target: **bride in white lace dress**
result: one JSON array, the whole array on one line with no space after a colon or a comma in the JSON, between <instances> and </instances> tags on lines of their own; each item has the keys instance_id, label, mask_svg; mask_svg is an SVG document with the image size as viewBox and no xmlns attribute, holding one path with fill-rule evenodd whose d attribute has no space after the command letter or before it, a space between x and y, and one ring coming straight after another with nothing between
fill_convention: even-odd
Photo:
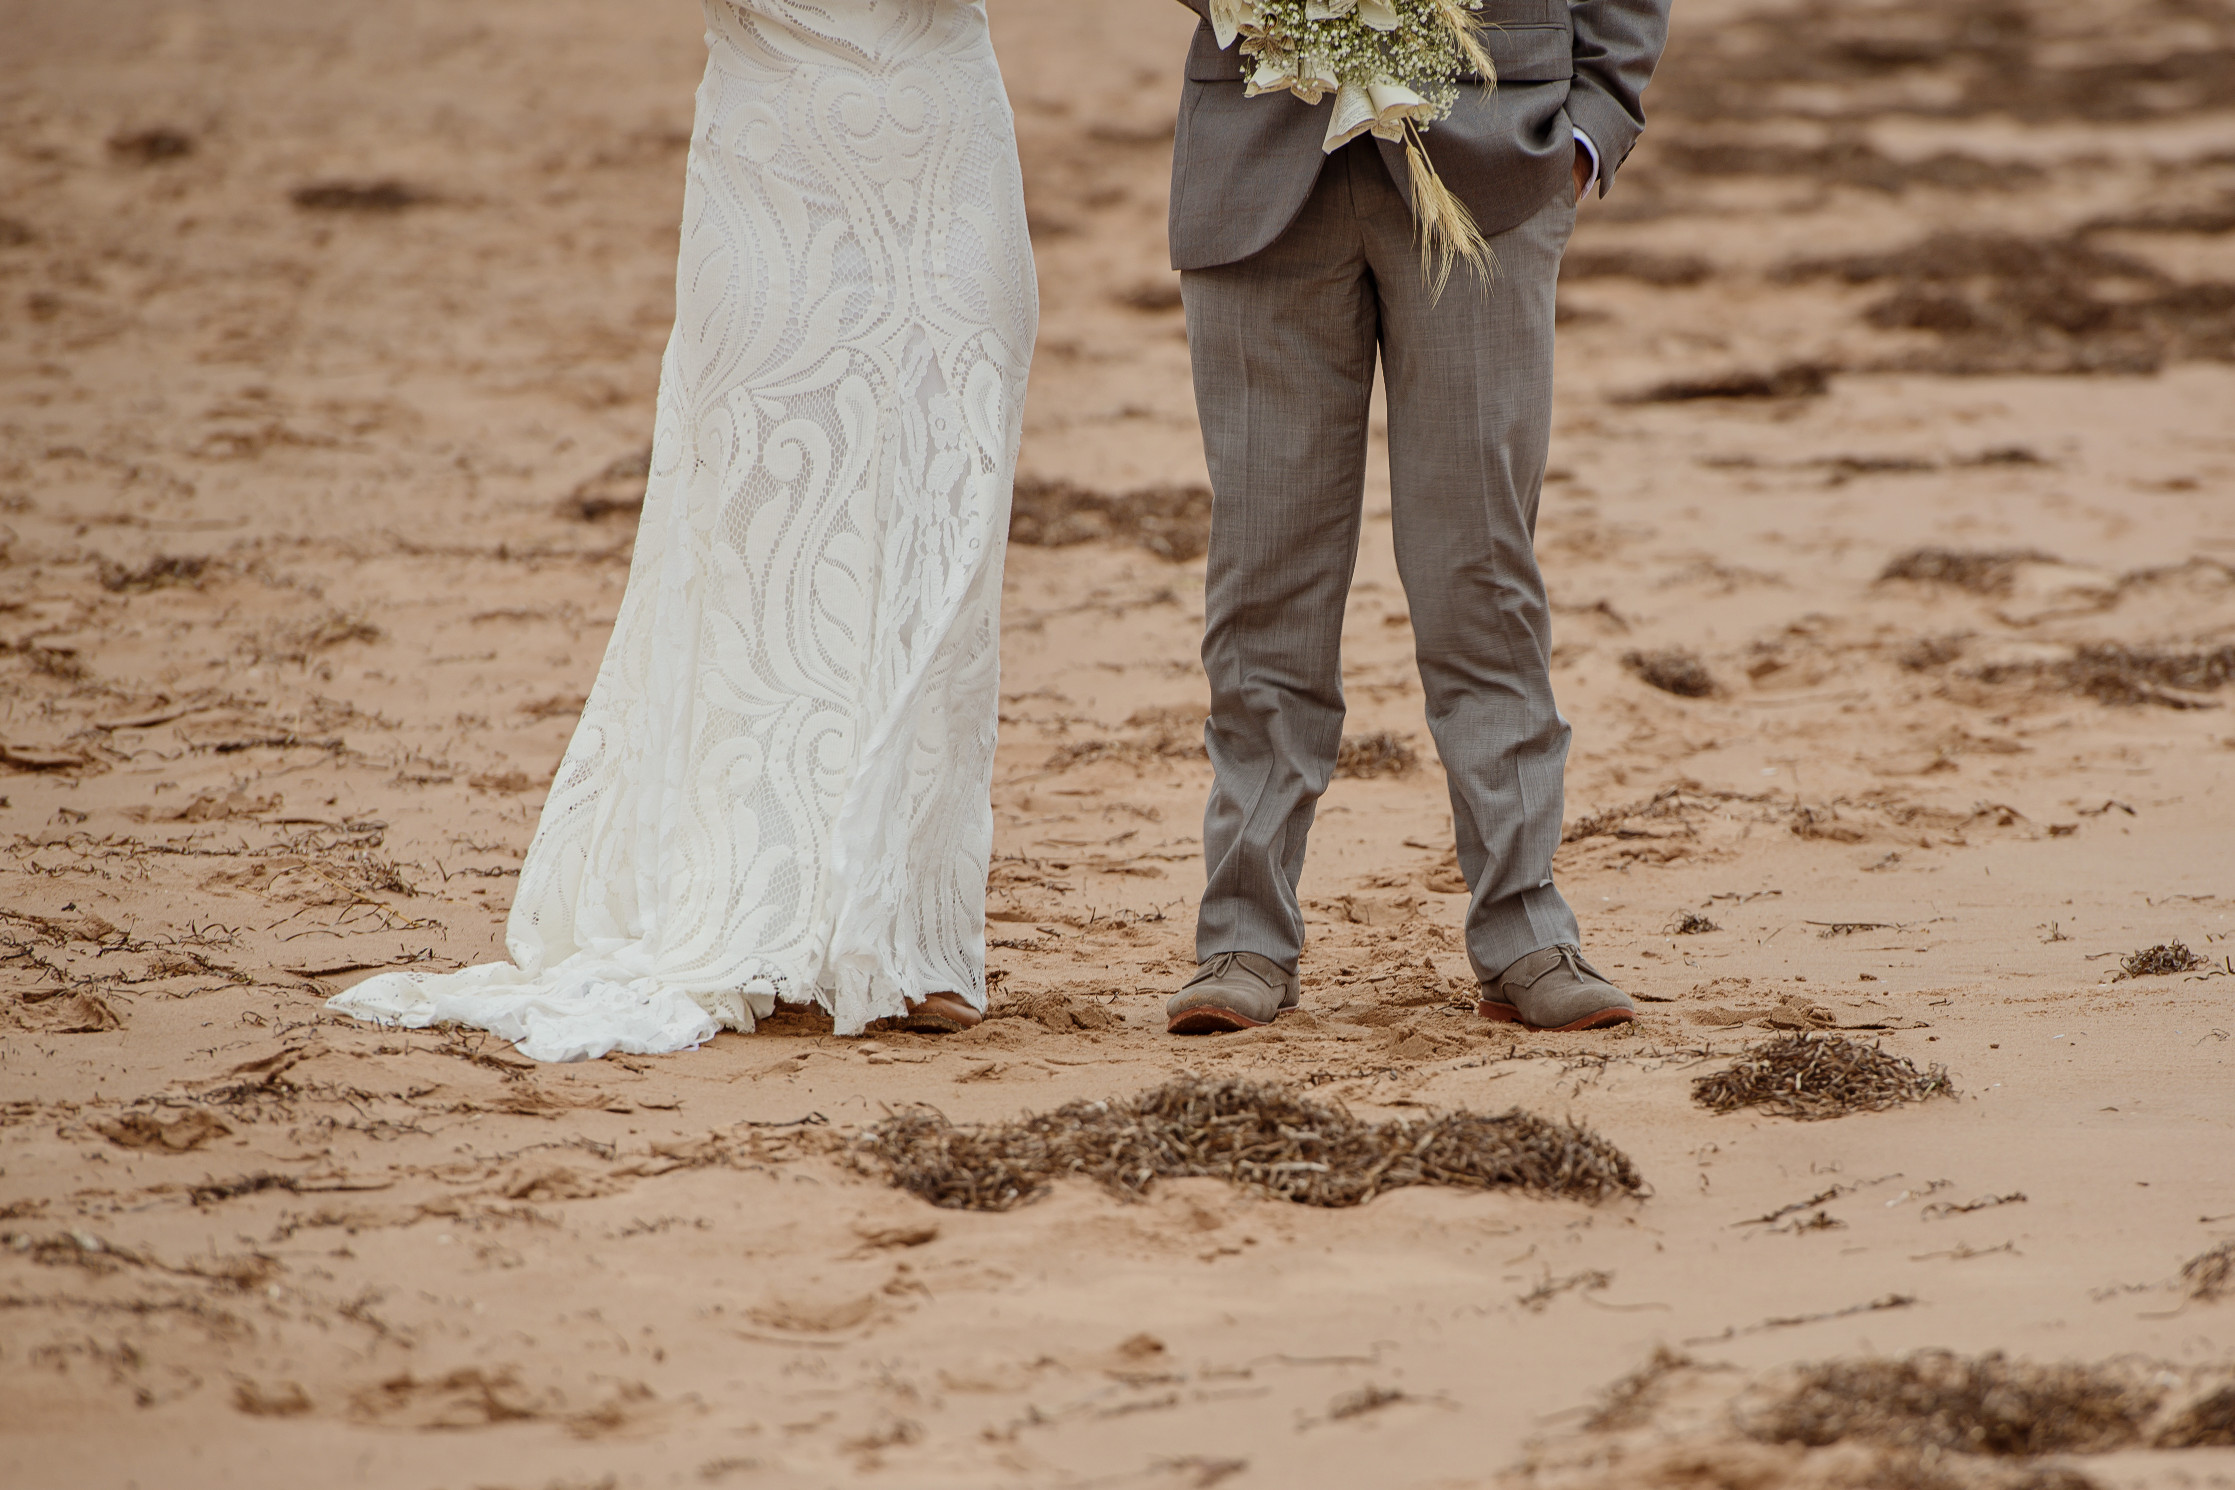
<instances>
[{"instance_id":1,"label":"bride in white lace dress","mask_svg":"<svg viewBox=\"0 0 2235 1490\"><path fill-rule=\"evenodd\" d=\"M603 663L530 845L506 932L510 960L446 974L381 974L331 1000L332 1009L384 1023L486 1027L546 1061L678 1050L767 1016L778 999L821 1004L841 1034L901 1015L952 1028L974 1023L985 1005L983 904L990 843L1001 563L1037 302L1013 127L980 0L705 0L709 51L689 154L674 328L662 367L649 486L628 585Z\"/></svg>"}]
</instances>

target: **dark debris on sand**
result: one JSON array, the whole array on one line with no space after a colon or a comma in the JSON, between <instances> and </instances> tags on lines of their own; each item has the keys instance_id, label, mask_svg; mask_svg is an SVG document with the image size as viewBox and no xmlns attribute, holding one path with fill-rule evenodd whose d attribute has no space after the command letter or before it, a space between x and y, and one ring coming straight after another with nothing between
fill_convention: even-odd
<instances>
[{"instance_id":1,"label":"dark debris on sand","mask_svg":"<svg viewBox=\"0 0 2235 1490\"><path fill-rule=\"evenodd\" d=\"M2116 706L2149 704L2180 709L2210 708L2216 705L2195 695L2214 692L2235 680L2235 644L2186 649L2100 642L2075 645L2069 657L1988 663L1973 675L1985 683L2033 682ZM2030 564L2059 565L2065 561L2039 549L1973 550L1926 546L1905 552L1888 562L1877 577L1880 583L1903 581L1947 586L1985 597L2005 596L2014 588L2019 567ZM1961 657L1968 635L1955 634L1919 639L1898 658L1902 666L1915 672L1944 667ZM2126 579L2150 578L2150 571Z\"/></svg>"},{"instance_id":2,"label":"dark debris on sand","mask_svg":"<svg viewBox=\"0 0 2235 1490\"><path fill-rule=\"evenodd\" d=\"M2201 1398L2176 1414L2154 1439L2154 1447L2172 1449L2199 1447L2235 1447L2235 1385L2229 1385Z\"/></svg>"},{"instance_id":3,"label":"dark debris on sand","mask_svg":"<svg viewBox=\"0 0 2235 1490\"><path fill-rule=\"evenodd\" d=\"M1666 381L1639 393L1617 397L1617 403L1662 403L1725 399L1791 399L1817 397L1829 392L1831 369L1819 362L1796 362L1765 371L1741 370L1697 378Z\"/></svg>"},{"instance_id":4,"label":"dark debris on sand","mask_svg":"<svg viewBox=\"0 0 2235 1490\"><path fill-rule=\"evenodd\" d=\"M1654 835L1655 830L1635 826L1639 822L1688 824L1694 818L1716 811L1732 803L1763 803L1772 800L1771 794L1756 796L1710 790L1689 782L1685 786L1665 788L1646 799L1608 807L1570 822L1563 830L1562 844L1572 844L1604 836L1619 838Z\"/></svg>"},{"instance_id":5,"label":"dark debris on sand","mask_svg":"<svg viewBox=\"0 0 2235 1490\"><path fill-rule=\"evenodd\" d=\"M1654 84L1657 106L1668 118L1754 120L1788 113L1796 84L1809 87L1809 118L1837 128L1903 113L1927 118L2006 117L2026 122L2161 120L2223 110L2235 104L2235 34L2222 7L2159 1L2139 7L2061 7L2035 0L1955 5L1918 0L1858 6L1849 0L1802 0L1737 14L1714 26L1678 27Z\"/></svg>"},{"instance_id":6,"label":"dark debris on sand","mask_svg":"<svg viewBox=\"0 0 2235 1490\"><path fill-rule=\"evenodd\" d=\"M895 1185L944 1208L1003 1211L1041 1196L1061 1176L1088 1177L1122 1198L1141 1198L1159 1178L1212 1177L1295 1203L1331 1207L1357 1206L1390 1189L1419 1185L1515 1190L1592 1202L1642 1194L1644 1186L1630 1159L1586 1127L1551 1121L1516 1109L1497 1116L1461 1112L1373 1123L1273 1084L1185 1076L1130 1098L1071 1102L1054 1111L992 1126L959 1126L927 1108L904 1112L873 1126L857 1140L856 1155Z\"/></svg>"},{"instance_id":7,"label":"dark debris on sand","mask_svg":"<svg viewBox=\"0 0 2235 1490\"><path fill-rule=\"evenodd\" d=\"M2184 1265L2179 1276L2180 1285L2191 1299L2200 1302L2215 1302L2222 1297L2235 1295L2235 1241L2224 1242L2192 1259Z\"/></svg>"},{"instance_id":8,"label":"dark debris on sand","mask_svg":"<svg viewBox=\"0 0 2235 1490\"><path fill-rule=\"evenodd\" d=\"M1022 545L1057 547L1092 541L1126 541L1168 560L1183 561L1201 556L1207 549L1212 495L1208 487L1199 484L1154 486L1120 494L1101 492L1059 479L1020 477L1014 484L1009 540Z\"/></svg>"},{"instance_id":9,"label":"dark debris on sand","mask_svg":"<svg viewBox=\"0 0 2235 1490\"><path fill-rule=\"evenodd\" d=\"M158 555L137 568L105 559L98 561L98 580L102 588L113 593L145 592L169 586L197 586L202 580L210 562L205 557Z\"/></svg>"},{"instance_id":10,"label":"dark debris on sand","mask_svg":"<svg viewBox=\"0 0 2235 1490\"><path fill-rule=\"evenodd\" d=\"M1693 652L1679 647L1649 652L1631 651L1621 658L1622 665L1640 679L1656 689L1682 697L1696 698L1712 696L1718 692L1718 685L1703 661Z\"/></svg>"},{"instance_id":11,"label":"dark debris on sand","mask_svg":"<svg viewBox=\"0 0 2235 1490\"><path fill-rule=\"evenodd\" d=\"M306 183L290 191L290 199L297 207L314 211L389 213L435 201L434 195L395 179L386 178L372 181L329 181Z\"/></svg>"},{"instance_id":12,"label":"dark debris on sand","mask_svg":"<svg viewBox=\"0 0 2235 1490\"><path fill-rule=\"evenodd\" d=\"M2046 174L2041 168L2024 162L1991 160L1955 151L1943 151L1924 158L1906 159L1888 155L1851 130L1816 145L1681 136L1661 143L1657 164L1666 169L1702 177L1801 177L1818 186L1845 185L1894 195L1916 185L1956 191L2010 191L2038 184Z\"/></svg>"},{"instance_id":13,"label":"dark debris on sand","mask_svg":"<svg viewBox=\"0 0 2235 1490\"><path fill-rule=\"evenodd\" d=\"M2165 1393L2128 1370L2068 1364L2041 1366L2007 1360L2000 1352L1970 1358L1943 1351L1922 1351L1904 1358L1839 1361L1804 1367L1790 1387L1742 1413L1741 1428L1756 1441L1822 1447L1852 1439L1894 1447L2007 1457L2106 1451L2139 1443Z\"/></svg>"},{"instance_id":14,"label":"dark debris on sand","mask_svg":"<svg viewBox=\"0 0 2235 1490\"><path fill-rule=\"evenodd\" d=\"M1558 274L1563 281L1590 278L1625 278L1664 288L1692 287L1704 282L1714 273L1711 263L1696 254L1666 255L1643 250L1618 248L1572 250L1563 257Z\"/></svg>"},{"instance_id":15,"label":"dark debris on sand","mask_svg":"<svg viewBox=\"0 0 2235 1490\"><path fill-rule=\"evenodd\" d=\"M2104 642L2077 645L2066 658L1987 662L1969 675L1986 684L2030 684L2116 706L2153 706L2184 710L2218 708L2218 703L2204 696L2235 681L2235 644L2186 649ZM2061 562L2033 551L1975 551L1920 549L1893 561L1881 574L1881 580L1903 579L1946 584L1987 596L2008 592L2017 565L2028 562ZM1909 671L1933 671L1960 660L1970 639L1966 632L1917 639L1896 658Z\"/></svg>"},{"instance_id":16,"label":"dark debris on sand","mask_svg":"<svg viewBox=\"0 0 2235 1490\"><path fill-rule=\"evenodd\" d=\"M1203 737L1205 719L1200 709L1150 707L1138 710L1125 721L1131 735L1121 738L1095 737L1069 741L1057 747L1044 762L1043 771L1058 772L1080 766L1116 761L1138 767L1167 760L1200 760L1206 753Z\"/></svg>"},{"instance_id":17,"label":"dark debris on sand","mask_svg":"<svg viewBox=\"0 0 2235 1490\"><path fill-rule=\"evenodd\" d=\"M1946 585L1980 595L2003 595L2012 588L2018 566L2030 563L2061 564L2057 557L2035 549L1963 550L1924 546L1896 557L1878 575L1879 582L1908 581Z\"/></svg>"},{"instance_id":18,"label":"dark debris on sand","mask_svg":"<svg viewBox=\"0 0 2235 1490\"><path fill-rule=\"evenodd\" d=\"M2195 953L2178 940L2129 953L2120 962L2120 976L2127 979L2178 974L2210 966L2209 960Z\"/></svg>"},{"instance_id":19,"label":"dark debris on sand","mask_svg":"<svg viewBox=\"0 0 2235 1490\"><path fill-rule=\"evenodd\" d=\"M1899 666L1910 671L1928 671L1949 665L1961 657L1969 638L1967 633L1954 633L1920 638L1902 650L1897 659Z\"/></svg>"},{"instance_id":20,"label":"dark debris on sand","mask_svg":"<svg viewBox=\"0 0 2235 1490\"><path fill-rule=\"evenodd\" d=\"M1858 1466L1851 1476L1826 1480L1826 1490L2110 1490L2103 1482L2068 1464L1961 1459L1938 1451L1885 1450L1865 1466Z\"/></svg>"},{"instance_id":21,"label":"dark debris on sand","mask_svg":"<svg viewBox=\"0 0 2235 1490\"><path fill-rule=\"evenodd\" d=\"M2089 220L2078 230L2083 234L2102 232L2127 232L2178 235L2182 234L2217 235L2235 231L2235 195L2223 192L2217 204L2202 206L2147 206L2137 211L2103 215Z\"/></svg>"},{"instance_id":22,"label":"dark debris on sand","mask_svg":"<svg viewBox=\"0 0 2235 1490\"><path fill-rule=\"evenodd\" d=\"M2180 709L2213 708L2211 702L2182 695L2216 690L2235 677L2235 645L2190 651L2132 647L2112 643L2081 646L2070 659L2025 668L1991 667L1982 671L1983 680L1996 683L2027 669L2068 691L2083 694L2104 703L2122 705L2150 704Z\"/></svg>"},{"instance_id":23,"label":"dark debris on sand","mask_svg":"<svg viewBox=\"0 0 2235 1490\"><path fill-rule=\"evenodd\" d=\"M2128 1357L2100 1363L2035 1364L1996 1352L1975 1356L1928 1348L1902 1357L1863 1357L1799 1365L1764 1378L1738 1396L1725 1422L1753 1442L1830 1453L1790 1464L1788 1478L1646 1474L1623 1483L1739 1486L1806 1484L1828 1490L2103 1490L2104 1483L2064 1456L2235 1445L2235 1386L2226 1367L2184 1370ZM1583 1427L1594 1434L1652 1428L1673 1375L1719 1370L1662 1348L1646 1365L1610 1388ZM1712 1436L1672 1463L1704 1466L1717 1459L1745 1461Z\"/></svg>"},{"instance_id":24,"label":"dark debris on sand","mask_svg":"<svg viewBox=\"0 0 2235 1490\"><path fill-rule=\"evenodd\" d=\"M608 517L639 518L645 502L652 452L648 446L616 458L597 474L580 483L561 504L561 512L566 516L593 523Z\"/></svg>"},{"instance_id":25,"label":"dark debris on sand","mask_svg":"<svg viewBox=\"0 0 2235 1490\"><path fill-rule=\"evenodd\" d=\"M2235 360L2235 282L2179 282L2144 260L2098 247L2081 234L2043 238L1996 232L1943 232L1892 252L1796 261L1778 272L1786 281L1829 277L1852 285L1885 284L1890 292L1865 309L1865 320L1881 329L1933 332L1941 344L1899 362L1916 370L1958 375L2096 372L2149 373L2174 360Z\"/></svg>"},{"instance_id":26,"label":"dark debris on sand","mask_svg":"<svg viewBox=\"0 0 2235 1490\"><path fill-rule=\"evenodd\" d=\"M1752 1106L1801 1120L1827 1119L1861 1111L1877 1111L1956 1092L1945 1069L1937 1065L1921 1072L1909 1059L1833 1034L1795 1033L1748 1049L1731 1068L1694 1079L1693 1099L1720 1114Z\"/></svg>"},{"instance_id":27,"label":"dark debris on sand","mask_svg":"<svg viewBox=\"0 0 2235 1490\"><path fill-rule=\"evenodd\" d=\"M197 146L194 138L183 130L167 126L154 126L137 130L120 132L107 140L107 148L114 156L141 164L157 164L183 158L192 154Z\"/></svg>"},{"instance_id":28,"label":"dark debris on sand","mask_svg":"<svg viewBox=\"0 0 2235 1490\"><path fill-rule=\"evenodd\" d=\"M1419 766L1418 754L1405 739L1389 731L1377 731L1363 735L1346 736L1340 744L1335 772L1338 777L1365 778L1408 775Z\"/></svg>"},{"instance_id":29,"label":"dark debris on sand","mask_svg":"<svg viewBox=\"0 0 2235 1490\"><path fill-rule=\"evenodd\" d=\"M1176 277L1165 277L1141 282L1112 296L1114 300L1127 308L1147 313L1161 313L1182 309L1183 303L1179 282Z\"/></svg>"},{"instance_id":30,"label":"dark debris on sand","mask_svg":"<svg viewBox=\"0 0 2235 1490\"><path fill-rule=\"evenodd\" d=\"M1639 1427L1648 1423L1664 1392L1667 1377L1698 1364L1690 1356L1672 1351L1665 1345L1658 1345L1647 1363L1608 1387L1582 1426L1589 1432L1613 1432Z\"/></svg>"}]
</instances>

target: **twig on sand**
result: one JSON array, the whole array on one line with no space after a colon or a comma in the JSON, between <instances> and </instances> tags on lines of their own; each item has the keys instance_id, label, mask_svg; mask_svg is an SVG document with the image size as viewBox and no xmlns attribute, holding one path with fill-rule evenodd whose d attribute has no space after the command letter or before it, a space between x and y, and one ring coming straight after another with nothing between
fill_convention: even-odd
<instances>
[{"instance_id":1,"label":"twig on sand","mask_svg":"<svg viewBox=\"0 0 2235 1490\"><path fill-rule=\"evenodd\" d=\"M1581 1290L1586 1292L1602 1290L1612 1283L1613 1273L1602 1270L1588 1270L1555 1280L1548 1275L1526 1294L1517 1297L1516 1302L1533 1312L1541 1312L1553 1299L1566 1292Z\"/></svg>"},{"instance_id":2,"label":"twig on sand","mask_svg":"<svg viewBox=\"0 0 2235 1490\"><path fill-rule=\"evenodd\" d=\"M1727 1327L1721 1334L1689 1338L1681 1342L1687 1346L1720 1342L1741 1336L1876 1312L1911 1307L1920 1302L1916 1295L1890 1294L1878 1299L1837 1310L1794 1316L1773 1317L1745 1328Z\"/></svg>"}]
</instances>

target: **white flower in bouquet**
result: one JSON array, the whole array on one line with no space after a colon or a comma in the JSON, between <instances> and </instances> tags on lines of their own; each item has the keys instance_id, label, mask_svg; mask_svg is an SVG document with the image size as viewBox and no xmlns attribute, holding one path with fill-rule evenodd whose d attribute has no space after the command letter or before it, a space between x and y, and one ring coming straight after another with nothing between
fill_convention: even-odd
<instances>
[{"instance_id":1,"label":"white flower in bouquet","mask_svg":"<svg viewBox=\"0 0 2235 1490\"><path fill-rule=\"evenodd\" d=\"M1459 95L1458 79L1472 71L1487 85L1495 84L1494 65L1479 39L1474 15L1482 0L1210 0L1210 20L1222 49L1240 39L1242 52L1254 60L1244 94L1287 92L1312 105L1333 98L1323 149L1329 154L1364 133L1405 144L1425 269L1439 294L1454 259L1464 259L1487 278L1490 252L1465 206L1442 184L1420 143L1420 130L1449 114Z\"/></svg>"}]
</instances>

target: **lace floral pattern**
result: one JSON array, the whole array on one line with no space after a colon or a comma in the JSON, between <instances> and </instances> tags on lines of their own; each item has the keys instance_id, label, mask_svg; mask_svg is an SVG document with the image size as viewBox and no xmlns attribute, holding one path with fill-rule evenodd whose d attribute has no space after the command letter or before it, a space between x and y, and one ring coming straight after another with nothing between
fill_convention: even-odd
<instances>
[{"instance_id":1,"label":"lace floral pattern","mask_svg":"<svg viewBox=\"0 0 2235 1490\"><path fill-rule=\"evenodd\" d=\"M492 1029L540 1060L679 1049L769 1014L777 998L822 1004L845 1034L938 990L984 1005L984 897L997 695L999 576L1037 301L1010 111L976 0L707 0L709 64L697 97L678 271L677 320L663 363L651 473L631 574L606 656L528 852L506 934L511 960L444 975L381 974L331 1001L339 1012L415 1026L451 1021Z\"/></svg>"}]
</instances>

